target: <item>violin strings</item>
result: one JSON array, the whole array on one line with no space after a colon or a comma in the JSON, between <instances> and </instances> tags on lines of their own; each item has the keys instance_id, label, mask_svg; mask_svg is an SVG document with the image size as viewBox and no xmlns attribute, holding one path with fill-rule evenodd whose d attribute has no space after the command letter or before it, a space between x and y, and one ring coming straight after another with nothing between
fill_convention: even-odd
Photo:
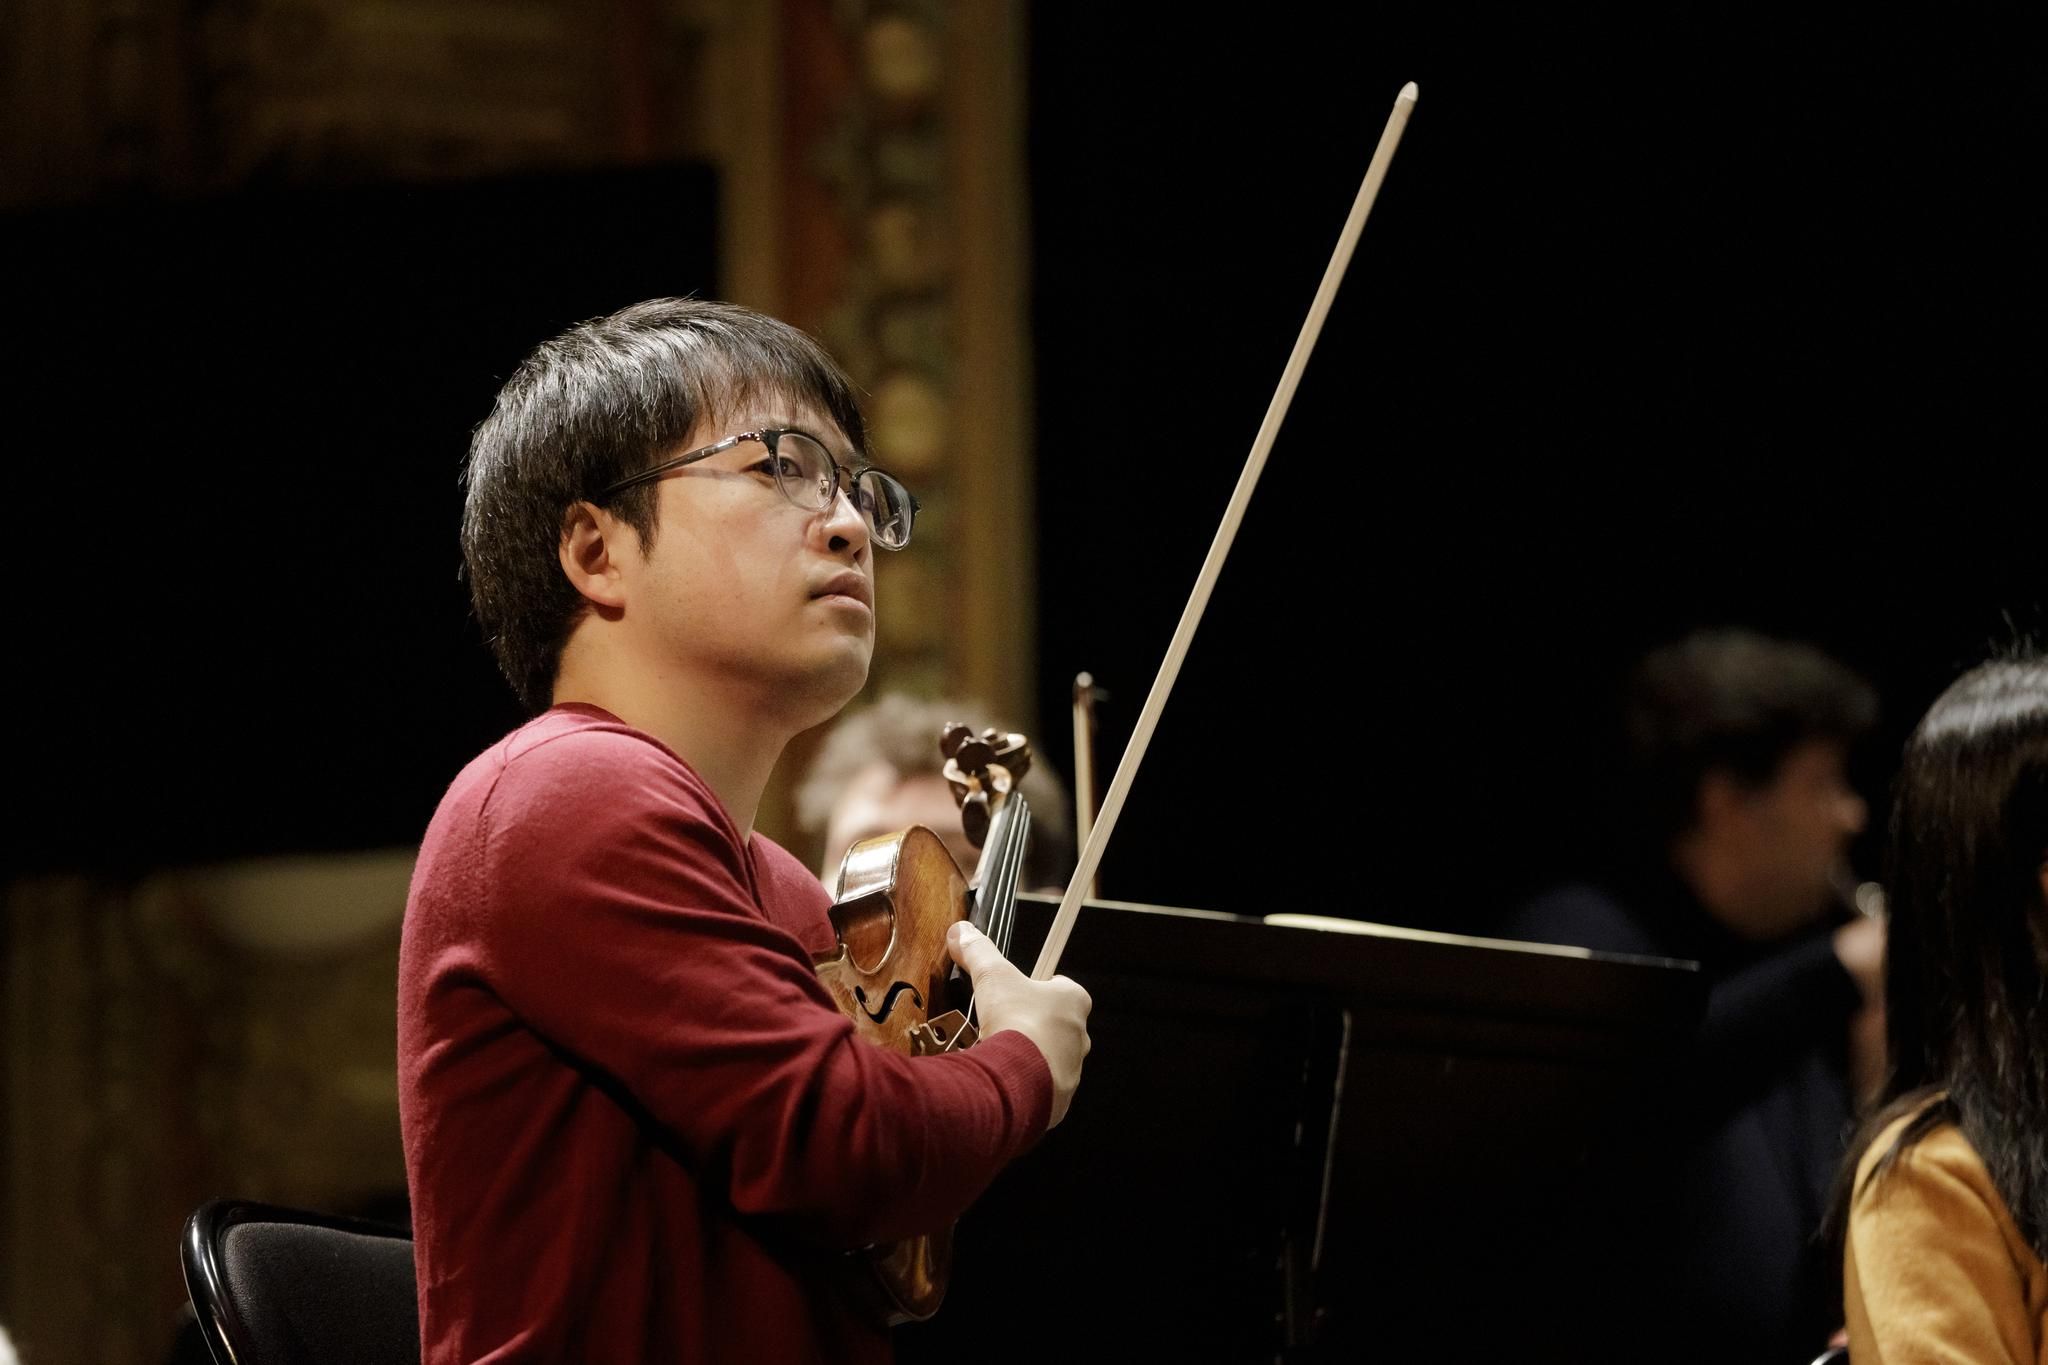
<instances>
[{"instance_id":1,"label":"violin strings","mask_svg":"<svg viewBox=\"0 0 2048 1365\"><path fill-rule=\"evenodd\" d=\"M975 890L977 907L981 912L978 926L993 939L996 929L994 919L1002 902L1002 886L1003 864L1008 852L1014 813L1010 804L1004 803L992 818L984 843L982 876Z\"/></svg>"},{"instance_id":2,"label":"violin strings","mask_svg":"<svg viewBox=\"0 0 2048 1365\"><path fill-rule=\"evenodd\" d=\"M1020 795L1014 795L1004 805L992 827L990 836L997 858L978 900L987 913L983 929L1007 959L1014 929L1016 888L1030 826L1029 807ZM968 1025L973 1026L977 1023L977 1000L971 998L967 1012Z\"/></svg>"},{"instance_id":3,"label":"violin strings","mask_svg":"<svg viewBox=\"0 0 2048 1365\"><path fill-rule=\"evenodd\" d=\"M977 906L983 913L980 927L991 939L995 937L995 915L1002 902L1001 887L1002 867L1008 848L1008 832L1012 819L1011 807L1007 803L998 810L991 823L984 847L983 866L985 875L975 893ZM976 1027L978 1019L978 997L970 996L966 1017L968 1028ZM999 940L997 945L1000 952L1002 946Z\"/></svg>"},{"instance_id":4,"label":"violin strings","mask_svg":"<svg viewBox=\"0 0 2048 1365\"><path fill-rule=\"evenodd\" d=\"M1007 934L1005 922L1005 907L1014 901L1005 885L1011 865L1010 851L1013 845L1010 833L1014 820L1014 812L1006 805L998 834L1001 841L995 851L998 856L989 876L989 884L981 903L987 913L983 927L998 949L1007 956ZM978 997L970 999L967 1015L968 1025L978 1027Z\"/></svg>"},{"instance_id":5,"label":"violin strings","mask_svg":"<svg viewBox=\"0 0 2048 1365\"><path fill-rule=\"evenodd\" d=\"M986 916L984 927L989 937L995 941L999 951L1003 951L1001 916L1008 894L1009 851L1013 841L1015 810L1006 810L1002 833L1003 839L1001 847L996 850L997 857L991 876L990 896L985 902Z\"/></svg>"},{"instance_id":6,"label":"violin strings","mask_svg":"<svg viewBox=\"0 0 2048 1365\"><path fill-rule=\"evenodd\" d=\"M1001 845L992 878L992 896L983 903L989 908L987 931L1007 957L1014 921L1015 892L1022 859L1023 842L1029 827L1029 811L1021 797L1013 796L1005 806Z\"/></svg>"},{"instance_id":7,"label":"violin strings","mask_svg":"<svg viewBox=\"0 0 2048 1365\"><path fill-rule=\"evenodd\" d=\"M1024 849L1030 826L1030 812L1020 796L1012 799L1015 809L1012 816L1012 827L1006 834L1001 883L1001 897L996 903L996 918L991 935L1004 955L1008 955L1014 928L1016 891L1022 864Z\"/></svg>"}]
</instances>

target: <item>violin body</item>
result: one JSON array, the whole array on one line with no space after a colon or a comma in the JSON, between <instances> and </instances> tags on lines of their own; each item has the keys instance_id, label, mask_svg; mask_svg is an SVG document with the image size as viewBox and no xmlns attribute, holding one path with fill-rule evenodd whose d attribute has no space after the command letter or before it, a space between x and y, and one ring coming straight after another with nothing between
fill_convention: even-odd
<instances>
[{"instance_id":1,"label":"violin body","mask_svg":"<svg viewBox=\"0 0 2048 1365\"><path fill-rule=\"evenodd\" d=\"M942 839L923 826L853 844L842 861L836 902L830 912L837 947L813 961L821 981L863 1038L910 1056L938 1055L974 1044L971 981L950 959L946 937L955 921L970 921L1007 957L1014 916L1016 881L1030 825L1029 809L1014 787L1031 763L1026 737L989 730L980 736L955 723L941 737L945 777L961 809L965 834L983 853L980 884L972 890ZM953 1254L951 1227L863 1250L869 1269L863 1296L886 1324L923 1320L936 1312L945 1294Z\"/></svg>"},{"instance_id":2,"label":"violin body","mask_svg":"<svg viewBox=\"0 0 2048 1365\"><path fill-rule=\"evenodd\" d=\"M861 841L850 848L841 867L839 897L829 914L839 943L836 951L815 961L820 978L861 1033L875 1043L913 1056L968 1045L961 1038L966 1019L954 1009L946 937L952 923L968 918L973 902L966 881L942 840L920 825L894 835Z\"/></svg>"},{"instance_id":3,"label":"violin body","mask_svg":"<svg viewBox=\"0 0 2048 1365\"><path fill-rule=\"evenodd\" d=\"M944 843L926 827L914 826L898 834L862 841L849 849L841 868L839 899L830 912L839 943L837 951L814 962L820 979L862 1036L880 1046L911 1055L926 1055L969 1045L975 1033L952 999L952 964L945 944L951 923L968 917L972 901L967 883ZM867 1249L871 1304L890 1325L929 1318L943 1301L951 1262L952 1227Z\"/></svg>"}]
</instances>

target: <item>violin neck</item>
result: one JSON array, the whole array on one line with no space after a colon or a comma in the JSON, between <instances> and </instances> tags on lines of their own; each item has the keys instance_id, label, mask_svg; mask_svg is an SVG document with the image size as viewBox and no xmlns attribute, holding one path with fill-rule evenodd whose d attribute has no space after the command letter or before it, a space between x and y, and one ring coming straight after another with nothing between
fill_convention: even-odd
<instances>
[{"instance_id":1,"label":"violin neck","mask_svg":"<svg viewBox=\"0 0 2048 1365\"><path fill-rule=\"evenodd\" d=\"M1009 954L1015 917L1015 900L1031 823L1030 809L1021 794L1012 793L992 817L980 862L970 921L994 941L1007 958Z\"/></svg>"}]
</instances>

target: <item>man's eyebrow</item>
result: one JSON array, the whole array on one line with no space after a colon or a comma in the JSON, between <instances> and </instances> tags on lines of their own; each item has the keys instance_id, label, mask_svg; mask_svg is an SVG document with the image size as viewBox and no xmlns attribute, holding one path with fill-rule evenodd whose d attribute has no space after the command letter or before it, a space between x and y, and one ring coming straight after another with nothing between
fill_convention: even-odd
<instances>
[{"instance_id":1,"label":"man's eyebrow","mask_svg":"<svg viewBox=\"0 0 2048 1365\"><path fill-rule=\"evenodd\" d=\"M834 459L850 466L860 461L861 455L842 434L836 442L823 431L792 416L758 416L750 421L745 430L759 431L773 429L794 431L810 437L824 446ZM835 430L837 424L828 422L828 426Z\"/></svg>"}]
</instances>

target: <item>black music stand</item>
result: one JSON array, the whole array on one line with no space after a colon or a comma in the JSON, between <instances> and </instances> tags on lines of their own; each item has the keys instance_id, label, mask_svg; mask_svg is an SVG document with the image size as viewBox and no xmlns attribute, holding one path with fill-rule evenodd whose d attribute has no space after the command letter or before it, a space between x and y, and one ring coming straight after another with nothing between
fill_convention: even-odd
<instances>
[{"instance_id":1,"label":"black music stand","mask_svg":"<svg viewBox=\"0 0 2048 1365\"><path fill-rule=\"evenodd\" d=\"M1085 909L1061 966L1094 993L1093 1053L1068 1121L1005 1173L961 1224L950 1300L933 1322L898 1330L899 1359L1039 1360L1056 1351L1088 1359L1273 1360L1592 1358L1582 1332L1627 1295L1602 1258L1618 1241L1614 1221L1637 1114L1660 1103L1656 1084L1703 1001L1693 964L1309 918L1293 922L1110 902ZM1021 896L1015 960L1028 967L1051 919L1051 898Z\"/></svg>"}]
</instances>

